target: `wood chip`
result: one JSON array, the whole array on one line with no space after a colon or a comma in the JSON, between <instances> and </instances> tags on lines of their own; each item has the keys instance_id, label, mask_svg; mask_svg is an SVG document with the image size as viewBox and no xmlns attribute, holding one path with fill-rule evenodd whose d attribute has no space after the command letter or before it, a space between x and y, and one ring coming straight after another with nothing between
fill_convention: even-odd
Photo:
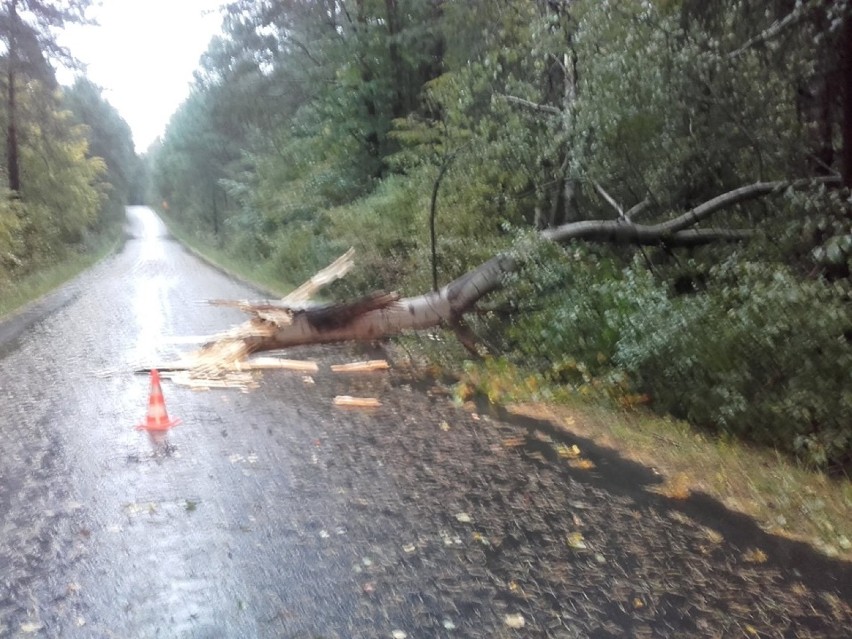
<instances>
[{"instance_id":1,"label":"wood chip","mask_svg":"<svg viewBox=\"0 0 852 639\"><path fill-rule=\"evenodd\" d=\"M334 404L338 406L354 407L373 408L381 406L381 404L379 400L375 398L344 396L336 396L334 399Z\"/></svg>"},{"instance_id":2,"label":"wood chip","mask_svg":"<svg viewBox=\"0 0 852 639\"><path fill-rule=\"evenodd\" d=\"M368 372L372 371L385 370L389 369L389 363L385 360L369 360L367 361L353 362L345 364L338 364L330 366L333 372L342 372L346 373L351 372Z\"/></svg>"}]
</instances>

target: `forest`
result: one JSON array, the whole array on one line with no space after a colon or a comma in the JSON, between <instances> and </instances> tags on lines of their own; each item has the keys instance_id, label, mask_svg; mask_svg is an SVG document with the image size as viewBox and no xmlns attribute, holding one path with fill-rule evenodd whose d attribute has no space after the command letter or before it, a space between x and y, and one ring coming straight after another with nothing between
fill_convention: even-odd
<instances>
[{"instance_id":1,"label":"forest","mask_svg":"<svg viewBox=\"0 0 852 639\"><path fill-rule=\"evenodd\" d=\"M0 129L4 133L3 176L0 198L0 295L7 295L22 278L77 254L84 254L120 233L126 203L141 202L144 165L135 152L130 127L104 98L100 89L80 73L71 87L60 87L55 69L59 66L81 70L72 53L58 43L57 34L67 24L86 22L90 1L6 0L0 4L0 41L2 45L2 103L0 107Z\"/></svg>"}]
</instances>

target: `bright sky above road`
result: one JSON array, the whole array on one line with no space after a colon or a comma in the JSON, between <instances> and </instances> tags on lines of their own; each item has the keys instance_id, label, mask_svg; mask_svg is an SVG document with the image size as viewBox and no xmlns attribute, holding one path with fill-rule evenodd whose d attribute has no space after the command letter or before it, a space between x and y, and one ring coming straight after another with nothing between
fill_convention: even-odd
<instances>
[{"instance_id":1,"label":"bright sky above road","mask_svg":"<svg viewBox=\"0 0 852 639\"><path fill-rule=\"evenodd\" d=\"M219 32L222 18L216 10L225 0L103 0L101 6L93 9L91 14L100 26L69 27L60 39L82 63L87 64L87 76L104 89L104 95L130 125L138 152L143 152L162 133L170 117L187 95L193 73L212 36ZM58 79L64 84L70 83L73 77L61 72Z\"/></svg>"}]
</instances>

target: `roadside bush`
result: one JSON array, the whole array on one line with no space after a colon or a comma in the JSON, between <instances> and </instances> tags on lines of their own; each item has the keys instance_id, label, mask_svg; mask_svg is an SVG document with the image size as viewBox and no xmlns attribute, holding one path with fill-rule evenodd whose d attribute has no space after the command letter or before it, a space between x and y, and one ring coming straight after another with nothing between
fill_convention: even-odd
<instances>
[{"instance_id":1,"label":"roadside bush","mask_svg":"<svg viewBox=\"0 0 852 639\"><path fill-rule=\"evenodd\" d=\"M348 294L358 294L380 289L389 290L399 290L407 275L418 268L428 269L427 265L413 263L412 255L419 243L427 240L426 216L428 208L416 186L398 177L390 177L382 182L372 194L328 212L329 228L325 231L330 240L341 248L341 253L350 247L355 248L357 266L339 285Z\"/></svg>"},{"instance_id":2,"label":"roadside bush","mask_svg":"<svg viewBox=\"0 0 852 639\"><path fill-rule=\"evenodd\" d=\"M587 247L577 246L566 250L554 245L542 244L513 283L520 306L517 320L508 330L510 344L520 358L532 363L552 381L568 383L577 386L607 375L612 369L612 363L625 322L640 312L646 297L666 297L665 290L656 288L651 278L641 271L623 270L610 258L597 255Z\"/></svg>"},{"instance_id":3,"label":"roadside bush","mask_svg":"<svg viewBox=\"0 0 852 639\"><path fill-rule=\"evenodd\" d=\"M706 294L674 298L659 298L653 304L646 298L640 313L633 314L623 326L614 361L632 376L637 387L651 394L655 408L722 432L738 435L800 455L806 461L819 466L842 465L852 460L852 345L848 338L850 328L849 299L841 287L818 280L801 281L783 266L731 262L713 269Z\"/></svg>"},{"instance_id":4,"label":"roadside bush","mask_svg":"<svg viewBox=\"0 0 852 639\"><path fill-rule=\"evenodd\" d=\"M817 279L803 280L784 265L730 261L711 269L701 291L677 296L666 278L656 278L641 262L624 269L587 249L573 248L555 256L555 249L544 247L527 268L528 284L519 279L515 284L516 297L534 305L516 314L521 319L507 330L510 345L517 359L533 365L552 382L569 385L582 392L595 391L619 400L631 393L647 395L654 410L683 418L694 424L776 447L820 467L843 466L852 461L852 319L849 293L842 283Z\"/></svg>"}]
</instances>

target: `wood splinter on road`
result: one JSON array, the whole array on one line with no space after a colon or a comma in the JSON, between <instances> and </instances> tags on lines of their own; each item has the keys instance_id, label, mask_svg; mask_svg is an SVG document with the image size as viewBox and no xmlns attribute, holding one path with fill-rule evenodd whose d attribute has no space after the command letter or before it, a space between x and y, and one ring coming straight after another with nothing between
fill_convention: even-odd
<instances>
[{"instance_id":1,"label":"wood splinter on road","mask_svg":"<svg viewBox=\"0 0 852 639\"><path fill-rule=\"evenodd\" d=\"M250 370L282 369L300 372L318 372L318 365L315 361L303 360L282 359L274 357L259 357L235 364L238 368Z\"/></svg>"},{"instance_id":2,"label":"wood splinter on road","mask_svg":"<svg viewBox=\"0 0 852 639\"><path fill-rule=\"evenodd\" d=\"M347 407L372 408L376 408L381 406L381 402L375 398L345 396L336 396L334 399L334 405L338 406Z\"/></svg>"},{"instance_id":3,"label":"wood splinter on road","mask_svg":"<svg viewBox=\"0 0 852 639\"><path fill-rule=\"evenodd\" d=\"M343 364L330 365L331 371L339 373L368 372L390 369L387 360L369 360L367 361L354 362Z\"/></svg>"}]
</instances>

